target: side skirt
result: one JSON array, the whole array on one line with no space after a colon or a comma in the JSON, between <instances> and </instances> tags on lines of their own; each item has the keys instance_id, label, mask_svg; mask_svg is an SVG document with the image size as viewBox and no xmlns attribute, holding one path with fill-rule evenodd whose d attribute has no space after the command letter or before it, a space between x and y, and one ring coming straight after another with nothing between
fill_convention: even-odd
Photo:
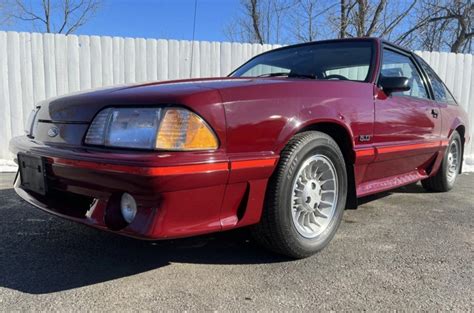
<instances>
[{"instance_id":1,"label":"side skirt","mask_svg":"<svg viewBox=\"0 0 474 313\"><path fill-rule=\"evenodd\" d=\"M357 197L361 197L373 194L407 185L418 181L427 178L428 176L423 170L423 173L417 170L415 170L405 174L397 175L385 178L367 182L360 184L357 188Z\"/></svg>"}]
</instances>

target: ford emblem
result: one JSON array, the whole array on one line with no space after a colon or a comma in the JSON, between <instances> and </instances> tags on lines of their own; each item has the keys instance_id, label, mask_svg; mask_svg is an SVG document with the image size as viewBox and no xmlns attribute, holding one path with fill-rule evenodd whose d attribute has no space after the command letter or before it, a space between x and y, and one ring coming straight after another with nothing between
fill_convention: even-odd
<instances>
[{"instance_id":1,"label":"ford emblem","mask_svg":"<svg viewBox=\"0 0 474 313\"><path fill-rule=\"evenodd\" d=\"M59 133L59 128L55 126L51 127L48 131L48 136L51 137L56 137Z\"/></svg>"}]
</instances>

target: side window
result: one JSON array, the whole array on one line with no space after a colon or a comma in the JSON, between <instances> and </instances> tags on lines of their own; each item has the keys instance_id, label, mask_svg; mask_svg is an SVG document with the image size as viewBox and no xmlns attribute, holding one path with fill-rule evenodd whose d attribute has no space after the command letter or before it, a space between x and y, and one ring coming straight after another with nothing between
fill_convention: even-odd
<instances>
[{"instance_id":1,"label":"side window","mask_svg":"<svg viewBox=\"0 0 474 313\"><path fill-rule=\"evenodd\" d=\"M383 52L383 58L381 71L381 75L388 77L405 77L409 79L411 87L409 91L394 93L394 95L401 95L427 99L429 98L427 90L421 76L412 60L408 57L390 50L384 49Z\"/></svg>"},{"instance_id":2,"label":"side window","mask_svg":"<svg viewBox=\"0 0 474 313\"><path fill-rule=\"evenodd\" d=\"M430 66L422 59L418 56L418 60L421 66L428 76L434 93L435 100L439 102L456 105L457 104L454 98L445 85Z\"/></svg>"}]
</instances>

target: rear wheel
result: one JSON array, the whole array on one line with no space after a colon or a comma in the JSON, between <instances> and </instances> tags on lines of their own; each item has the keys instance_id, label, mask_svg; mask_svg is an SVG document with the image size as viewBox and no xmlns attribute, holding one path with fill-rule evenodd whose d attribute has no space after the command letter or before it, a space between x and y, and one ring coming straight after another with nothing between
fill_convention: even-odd
<instances>
[{"instance_id":1,"label":"rear wheel","mask_svg":"<svg viewBox=\"0 0 474 313\"><path fill-rule=\"evenodd\" d=\"M329 136L320 132L307 132L296 135L282 152L278 167L270 180L267 192L264 210L260 224L255 226L254 232L259 242L274 251L295 258L302 258L312 255L326 246L335 234L342 218L346 200L347 190L347 175L343 156L336 142Z\"/></svg>"},{"instance_id":2,"label":"rear wheel","mask_svg":"<svg viewBox=\"0 0 474 313\"><path fill-rule=\"evenodd\" d=\"M446 151L439 169L436 175L422 181L422 184L425 189L432 191L440 192L444 192L448 191L452 189L458 175L461 164L462 156L462 144L460 135L455 131L452 135L449 145Z\"/></svg>"}]
</instances>

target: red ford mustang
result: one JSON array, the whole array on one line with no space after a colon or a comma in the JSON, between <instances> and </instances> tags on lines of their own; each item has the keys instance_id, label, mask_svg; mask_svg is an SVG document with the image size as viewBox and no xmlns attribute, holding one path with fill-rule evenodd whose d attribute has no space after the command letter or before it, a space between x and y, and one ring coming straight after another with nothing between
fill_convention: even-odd
<instances>
[{"instance_id":1,"label":"red ford mustang","mask_svg":"<svg viewBox=\"0 0 474 313\"><path fill-rule=\"evenodd\" d=\"M32 113L24 136L14 138L10 145L20 167L14 187L21 198L45 211L98 228L142 239L160 239L182 237L226 230L249 225L260 242L274 251L297 258L309 256L326 246L338 229L344 209L357 207L357 198L419 181L430 191L450 191L461 170L464 146L468 140L468 118L441 80L424 61L409 51L377 39L323 41L285 47L256 56L225 78L187 80L136 85L67 96L40 103Z\"/></svg>"}]
</instances>

